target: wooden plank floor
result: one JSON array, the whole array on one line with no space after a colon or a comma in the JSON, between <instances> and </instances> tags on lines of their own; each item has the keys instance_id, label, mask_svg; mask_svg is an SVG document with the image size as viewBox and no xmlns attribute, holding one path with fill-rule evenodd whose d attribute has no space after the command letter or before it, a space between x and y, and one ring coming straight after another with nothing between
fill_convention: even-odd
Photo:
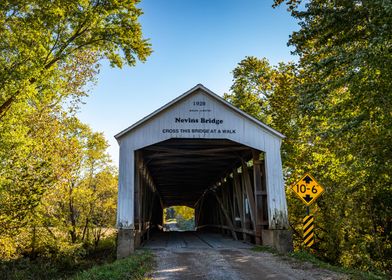
<instances>
[{"instance_id":1,"label":"wooden plank floor","mask_svg":"<svg viewBox=\"0 0 392 280\"><path fill-rule=\"evenodd\" d=\"M240 241L235 241L229 237L214 233L186 232L182 232L170 231L168 232L158 232L152 235L149 241L144 244L144 248L155 249L179 249L183 248L190 249L194 248L195 249L234 249L248 249L253 247L253 245L246 242Z\"/></svg>"}]
</instances>

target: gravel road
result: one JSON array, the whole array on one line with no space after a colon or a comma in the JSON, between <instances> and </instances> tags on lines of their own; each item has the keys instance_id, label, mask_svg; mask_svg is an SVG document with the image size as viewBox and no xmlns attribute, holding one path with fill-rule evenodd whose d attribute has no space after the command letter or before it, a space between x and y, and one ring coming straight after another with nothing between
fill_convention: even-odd
<instances>
[{"instance_id":1,"label":"gravel road","mask_svg":"<svg viewBox=\"0 0 392 280\"><path fill-rule=\"evenodd\" d=\"M324 280L345 279L349 277L316 267L311 264L299 262L287 257L283 257L264 252L255 252L250 250L251 246L248 244L223 238L217 235L183 234L177 234L158 237L145 247L152 249L156 257L156 268L150 278L158 280L187 279L223 279L227 280L232 279L255 279L260 280L269 279L278 279L282 280L295 279L320 279Z\"/></svg>"}]
</instances>

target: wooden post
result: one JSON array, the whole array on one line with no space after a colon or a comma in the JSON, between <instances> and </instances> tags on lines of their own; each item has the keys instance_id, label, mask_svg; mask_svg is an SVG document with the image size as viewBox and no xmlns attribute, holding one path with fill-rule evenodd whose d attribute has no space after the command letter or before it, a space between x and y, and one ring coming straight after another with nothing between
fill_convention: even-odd
<instances>
[{"instance_id":1,"label":"wooden post","mask_svg":"<svg viewBox=\"0 0 392 280\"><path fill-rule=\"evenodd\" d=\"M253 171L255 195L255 242L257 245L261 245L262 243L263 216L263 199L261 170L260 167L261 163L260 158L260 154L258 151L254 150L252 151L253 155Z\"/></svg>"},{"instance_id":2,"label":"wooden post","mask_svg":"<svg viewBox=\"0 0 392 280\"><path fill-rule=\"evenodd\" d=\"M229 184L227 180L226 182L222 183L222 186L224 202L225 209L227 210L227 214L228 214L233 224L235 225L235 219L234 221L235 216L231 201L230 194Z\"/></svg>"},{"instance_id":3,"label":"wooden post","mask_svg":"<svg viewBox=\"0 0 392 280\"><path fill-rule=\"evenodd\" d=\"M222 213L222 209L220 212L221 206L219 205L216 206L217 223L215 223L213 224L223 225ZM225 234L225 231L222 226L220 229L220 230L223 235ZM215 197L217 197L217 195L218 194L214 193Z\"/></svg>"},{"instance_id":4,"label":"wooden post","mask_svg":"<svg viewBox=\"0 0 392 280\"><path fill-rule=\"evenodd\" d=\"M236 214L235 212L234 195L234 191L230 191L232 190L232 185L231 187L228 180L227 182L227 186L228 204L229 209L230 207L230 212L232 220L232 222L236 228L236 223L235 218Z\"/></svg>"},{"instance_id":5,"label":"wooden post","mask_svg":"<svg viewBox=\"0 0 392 280\"><path fill-rule=\"evenodd\" d=\"M216 199L217 200L220 207L224 216L225 216L227 222L230 229L232 235L235 240L238 240L237 236L234 230L235 229L233 224L222 202L219 198L215 192L213 192Z\"/></svg>"},{"instance_id":6,"label":"wooden post","mask_svg":"<svg viewBox=\"0 0 392 280\"><path fill-rule=\"evenodd\" d=\"M233 171L233 180L234 190L236 194L237 202L238 209L241 221L241 227L242 229L246 229L245 220L244 205L243 194L241 188L240 182L237 170L237 168L236 167ZM246 234L247 233L243 232L243 240L246 240Z\"/></svg>"},{"instance_id":7,"label":"wooden post","mask_svg":"<svg viewBox=\"0 0 392 280\"><path fill-rule=\"evenodd\" d=\"M202 209L204 202L205 196L203 195L200 200L197 208L197 213L194 214L197 214L195 218L195 226L199 226L200 224L200 216L201 218ZM195 211L196 213L196 208Z\"/></svg>"},{"instance_id":8,"label":"wooden post","mask_svg":"<svg viewBox=\"0 0 392 280\"><path fill-rule=\"evenodd\" d=\"M223 217L224 213L223 214L222 206L224 210L224 208L223 204L219 204L217 208L218 216L218 224L223 226L225 218ZM225 228L221 227L221 233L224 235L226 235L226 231ZM213 192L213 193L217 199L218 198L218 194L215 192ZM221 194L222 192L222 191L219 187L217 190L218 193L218 190ZM220 200L219 201L222 203ZM220 210L222 211L219 211Z\"/></svg>"},{"instance_id":9,"label":"wooden post","mask_svg":"<svg viewBox=\"0 0 392 280\"><path fill-rule=\"evenodd\" d=\"M268 201L266 185L266 179L265 164L265 160L263 159L260 165L262 180L262 198L263 216L263 229L268 229L269 222L268 221L268 205L267 201Z\"/></svg>"},{"instance_id":10,"label":"wooden post","mask_svg":"<svg viewBox=\"0 0 392 280\"><path fill-rule=\"evenodd\" d=\"M142 177L140 188L140 202L141 200L140 207L140 224L139 231L142 235L145 228L144 226L145 218L144 220L145 214L146 195L146 186L144 174L143 169L140 170Z\"/></svg>"},{"instance_id":11,"label":"wooden post","mask_svg":"<svg viewBox=\"0 0 392 280\"><path fill-rule=\"evenodd\" d=\"M252 186L249 173L247 167L246 163L243 160L242 165L242 174L244 186L245 186L246 194L247 197L250 205L250 214L252 222L253 229L255 232L256 227L255 218L256 218L255 211L256 207L255 206L255 198L253 193Z\"/></svg>"},{"instance_id":12,"label":"wooden post","mask_svg":"<svg viewBox=\"0 0 392 280\"><path fill-rule=\"evenodd\" d=\"M150 238L151 224L153 223L151 223L153 212L153 208L155 200L156 193L155 192L151 192L151 196L150 201L149 211L148 216L149 214L148 222L149 220L149 226L147 234L147 240L151 239Z\"/></svg>"},{"instance_id":13,"label":"wooden post","mask_svg":"<svg viewBox=\"0 0 392 280\"><path fill-rule=\"evenodd\" d=\"M236 192L234 186L234 180L231 180L231 185L229 186L231 190L231 202L232 212L233 222L236 227L237 227L237 221L236 219L237 215L237 211L238 207L236 205ZM229 174L228 176L230 176Z\"/></svg>"},{"instance_id":14,"label":"wooden post","mask_svg":"<svg viewBox=\"0 0 392 280\"><path fill-rule=\"evenodd\" d=\"M140 151L136 151L135 154L135 165L134 194L134 208L135 226L135 230L136 230L140 231L140 222L141 224L140 218L141 206L140 195L141 191L140 190L141 186L140 166L141 160Z\"/></svg>"}]
</instances>

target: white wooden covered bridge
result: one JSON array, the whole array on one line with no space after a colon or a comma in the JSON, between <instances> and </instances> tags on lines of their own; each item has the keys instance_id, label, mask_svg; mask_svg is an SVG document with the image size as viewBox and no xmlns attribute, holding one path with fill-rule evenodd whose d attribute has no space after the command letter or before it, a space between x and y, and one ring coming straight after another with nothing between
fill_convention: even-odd
<instances>
[{"instance_id":1,"label":"white wooden covered bridge","mask_svg":"<svg viewBox=\"0 0 392 280\"><path fill-rule=\"evenodd\" d=\"M274 246L280 251L288 251L291 246L291 237L288 228L288 219L280 153L281 141L285 136L238 109L205 87L199 84L177 98L115 136L120 146L119 183L117 218L118 236L117 257L123 257L130 254L148 238L152 230L162 224L163 209L175 205L184 205L194 208L197 230L220 230L229 234L235 239L246 239L258 244Z\"/></svg>"}]
</instances>

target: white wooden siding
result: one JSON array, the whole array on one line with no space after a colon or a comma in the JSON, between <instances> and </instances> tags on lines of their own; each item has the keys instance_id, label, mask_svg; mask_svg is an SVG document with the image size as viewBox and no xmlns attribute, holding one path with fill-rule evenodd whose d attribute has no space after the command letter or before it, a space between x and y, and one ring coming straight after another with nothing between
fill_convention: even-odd
<instances>
[{"instance_id":1,"label":"white wooden siding","mask_svg":"<svg viewBox=\"0 0 392 280\"><path fill-rule=\"evenodd\" d=\"M178 100L169 106L165 106L161 111L155 112L153 116L143 120L136 125L116 136L120 146L120 161L119 182L117 226L121 228L132 228L134 222L133 215L134 169L134 151L153 144L172 138L228 139L266 153L266 182L268 198L268 204L269 228L274 229L287 228L288 224L286 199L285 195L280 152L281 141L282 137L279 133L256 121L249 117L244 117L244 113L231 107L201 86L195 88L191 93ZM174 118L191 119L211 118L223 120L223 124L197 123L176 123ZM217 133L194 133L191 129L216 129ZM195 102L205 102L206 106L194 106ZM164 133L164 129L178 130L178 132ZM221 132L224 130L236 130L233 134ZM180 129L190 129L192 132L185 132Z\"/></svg>"}]
</instances>

